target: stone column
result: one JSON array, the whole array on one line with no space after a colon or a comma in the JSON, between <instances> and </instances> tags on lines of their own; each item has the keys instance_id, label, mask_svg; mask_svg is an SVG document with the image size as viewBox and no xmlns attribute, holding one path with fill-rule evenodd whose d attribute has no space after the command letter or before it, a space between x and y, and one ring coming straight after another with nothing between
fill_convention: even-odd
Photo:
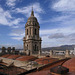
<instances>
[{"instance_id":1,"label":"stone column","mask_svg":"<svg viewBox=\"0 0 75 75\"><path fill-rule=\"evenodd\" d=\"M53 55L53 51L51 49L50 51L50 57L54 56Z\"/></svg>"},{"instance_id":2,"label":"stone column","mask_svg":"<svg viewBox=\"0 0 75 75\"><path fill-rule=\"evenodd\" d=\"M34 31L32 26L31 31L31 36L34 36L33 33L34 35Z\"/></svg>"},{"instance_id":3,"label":"stone column","mask_svg":"<svg viewBox=\"0 0 75 75\"><path fill-rule=\"evenodd\" d=\"M32 55L33 45L31 40L29 44L30 55Z\"/></svg>"},{"instance_id":4,"label":"stone column","mask_svg":"<svg viewBox=\"0 0 75 75\"><path fill-rule=\"evenodd\" d=\"M69 52L69 50L66 50L65 53L65 57L70 57Z\"/></svg>"},{"instance_id":5,"label":"stone column","mask_svg":"<svg viewBox=\"0 0 75 75\"><path fill-rule=\"evenodd\" d=\"M38 55L40 56L41 55L41 51L40 49Z\"/></svg>"}]
</instances>

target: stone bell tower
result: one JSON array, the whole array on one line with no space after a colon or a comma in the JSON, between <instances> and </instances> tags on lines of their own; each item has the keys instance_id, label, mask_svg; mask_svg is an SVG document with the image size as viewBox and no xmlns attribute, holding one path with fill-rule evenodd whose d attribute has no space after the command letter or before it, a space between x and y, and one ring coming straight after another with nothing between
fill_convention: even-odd
<instances>
[{"instance_id":1,"label":"stone bell tower","mask_svg":"<svg viewBox=\"0 0 75 75\"><path fill-rule=\"evenodd\" d=\"M41 53L41 41L42 41L39 35L39 29L40 27L36 17L34 16L34 12L32 8L31 15L30 17L29 17L27 22L25 26L25 37L23 39L24 48L24 52L27 52L29 56L30 55L39 55L37 54Z\"/></svg>"}]
</instances>

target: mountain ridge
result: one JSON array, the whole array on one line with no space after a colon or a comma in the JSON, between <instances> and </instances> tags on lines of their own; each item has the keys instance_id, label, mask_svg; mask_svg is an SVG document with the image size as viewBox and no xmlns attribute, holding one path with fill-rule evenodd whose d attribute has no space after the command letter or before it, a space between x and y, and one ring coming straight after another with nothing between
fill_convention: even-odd
<instances>
[{"instance_id":1,"label":"mountain ridge","mask_svg":"<svg viewBox=\"0 0 75 75\"><path fill-rule=\"evenodd\" d=\"M42 48L42 50L47 50L45 51L54 50L74 50L75 45L63 45L56 47L52 47Z\"/></svg>"}]
</instances>

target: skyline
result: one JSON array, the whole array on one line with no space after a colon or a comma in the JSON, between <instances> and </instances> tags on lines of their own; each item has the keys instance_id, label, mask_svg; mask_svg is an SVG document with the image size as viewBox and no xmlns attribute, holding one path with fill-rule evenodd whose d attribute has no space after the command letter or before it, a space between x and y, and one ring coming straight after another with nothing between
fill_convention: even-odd
<instances>
[{"instance_id":1,"label":"skyline","mask_svg":"<svg viewBox=\"0 0 75 75\"><path fill-rule=\"evenodd\" d=\"M36 18L37 18L40 26L40 36L42 39L42 47L48 47L64 45L69 44L75 44L75 29L74 31L75 23L75 2L74 0L68 1L70 0L43 0L45 1L41 0L42 1L38 0L31 0L33 1L29 0L25 1L26 0L0 0L0 47L3 46L16 46L16 48L19 47L21 48L23 44L23 41L22 40L25 34L25 25L27 21L28 17L30 17L31 12L32 8L33 5L34 14Z\"/></svg>"}]
</instances>

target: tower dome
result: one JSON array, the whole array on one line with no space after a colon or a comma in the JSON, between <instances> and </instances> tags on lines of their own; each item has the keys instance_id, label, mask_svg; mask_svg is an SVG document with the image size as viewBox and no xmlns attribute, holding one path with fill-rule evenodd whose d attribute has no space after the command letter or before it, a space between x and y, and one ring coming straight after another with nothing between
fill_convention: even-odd
<instances>
[{"instance_id":1,"label":"tower dome","mask_svg":"<svg viewBox=\"0 0 75 75\"><path fill-rule=\"evenodd\" d=\"M30 26L34 26L34 25L39 27L39 24L36 17L35 18L33 8L31 14L31 15L28 19L26 24L25 27Z\"/></svg>"},{"instance_id":2,"label":"tower dome","mask_svg":"<svg viewBox=\"0 0 75 75\"><path fill-rule=\"evenodd\" d=\"M28 21L33 21L37 22L37 18L33 16L30 16L28 19Z\"/></svg>"}]
</instances>

